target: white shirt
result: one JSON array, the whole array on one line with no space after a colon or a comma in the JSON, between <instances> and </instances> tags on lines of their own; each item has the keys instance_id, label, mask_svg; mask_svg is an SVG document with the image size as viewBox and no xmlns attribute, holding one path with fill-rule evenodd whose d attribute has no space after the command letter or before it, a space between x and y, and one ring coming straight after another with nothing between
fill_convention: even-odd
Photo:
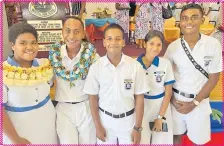
<instances>
[{"instance_id":1,"label":"white shirt","mask_svg":"<svg viewBox=\"0 0 224 146\"><path fill-rule=\"evenodd\" d=\"M37 105L38 103L42 101L49 95L50 91L50 85L46 82L47 83L42 83L30 86L18 86L12 85L8 86L4 84L3 85L3 103L7 103L8 106L17 107L24 107ZM15 61L15 60L8 57L7 61L10 65L15 66L19 66ZM32 66L40 66L38 65L42 62L39 60L34 60Z\"/></svg>"},{"instance_id":2,"label":"white shirt","mask_svg":"<svg viewBox=\"0 0 224 146\"><path fill-rule=\"evenodd\" d=\"M74 82L75 84L76 85L70 88L70 82L67 81L58 76L55 75L56 81L56 87L55 100L61 102L80 102L88 99L88 95L87 95L83 92L83 88L85 83L85 80L77 80ZM63 67L64 65L67 70L72 70L74 66L74 65L78 63L81 57L81 52L82 52L84 48L82 44L80 50L78 53L73 59L70 59L68 56L66 48L66 45L62 45L64 46L61 46L61 54ZM96 60L100 57L98 56L100 55L96 54Z\"/></svg>"},{"instance_id":3,"label":"white shirt","mask_svg":"<svg viewBox=\"0 0 224 146\"><path fill-rule=\"evenodd\" d=\"M84 87L84 93L92 95L99 95L99 107L105 110L114 114L120 114L129 111L135 107L135 102L134 95L144 94L150 90L149 86L144 75L144 71L139 63L134 59L123 54L121 60L117 67L116 67L109 61L107 56L102 57L90 67L89 73L87 77L87 80Z\"/></svg>"},{"instance_id":4,"label":"white shirt","mask_svg":"<svg viewBox=\"0 0 224 146\"><path fill-rule=\"evenodd\" d=\"M189 94L198 94L202 88L208 80L202 73L197 70L187 56L181 44L180 38L179 38L168 46L167 50L164 56L165 58L169 59L169 60L173 66L174 75L176 80L176 81L173 86L175 88L183 92L185 92ZM217 73L222 71L222 55L221 46L217 39L201 34L201 38L196 44L193 50L189 49L189 44L185 41L184 41L186 46L194 59L202 68L204 68L208 74Z\"/></svg>"},{"instance_id":5,"label":"white shirt","mask_svg":"<svg viewBox=\"0 0 224 146\"><path fill-rule=\"evenodd\" d=\"M161 58L157 56L154 59L150 67L148 67L147 69L142 60L142 57L145 55L143 54L137 58L137 61L139 61L145 70L145 75L150 86L151 91L145 94L146 95L150 96L154 96L154 97L165 92L165 85L173 84L175 81L171 64L168 59Z\"/></svg>"}]
</instances>

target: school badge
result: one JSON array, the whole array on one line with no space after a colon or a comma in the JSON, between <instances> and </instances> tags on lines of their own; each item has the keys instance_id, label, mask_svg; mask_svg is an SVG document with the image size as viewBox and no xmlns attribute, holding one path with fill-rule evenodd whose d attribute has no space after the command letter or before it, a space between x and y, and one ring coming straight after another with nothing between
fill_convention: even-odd
<instances>
[{"instance_id":1,"label":"school badge","mask_svg":"<svg viewBox=\"0 0 224 146\"><path fill-rule=\"evenodd\" d=\"M57 11L57 7L55 3L53 2L30 2L29 5L29 9L30 13L38 17L43 18L47 18L53 16Z\"/></svg>"},{"instance_id":2,"label":"school badge","mask_svg":"<svg viewBox=\"0 0 224 146\"><path fill-rule=\"evenodd\" d=\"M162 81L162 77L164 76L165 72L163 71L156 71L157 72L154 72L155 77L156 75L156 82L159 83Z\"/></svg>"},{"instance_id":3,"label":"school badge","mask_svg":"<svg viewBox=\"0 0 224 146\"><path fill-rule=\"evenodd\" d=\"M205 67L209 66L210 63L212 59L212 56L205 56L204 59L204 65Z\"/></svg>"},{"instance_id":4,"label":"school badge","mask_svg":"<svg viewBox=\"0 0 224 146\"><path fill-rule=\"evenodd\" d=\"M130 90L132 86L133 81L131 80L133 79L124 79L125 88L126 90Z\"/></svg>"}]
</instances>

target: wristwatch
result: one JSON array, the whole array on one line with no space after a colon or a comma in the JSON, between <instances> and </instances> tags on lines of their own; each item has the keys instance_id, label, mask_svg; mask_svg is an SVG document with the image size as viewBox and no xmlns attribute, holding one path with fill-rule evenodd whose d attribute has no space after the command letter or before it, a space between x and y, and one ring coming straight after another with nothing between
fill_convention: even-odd
<instances>
[{"instance_id":1,"label":"wristwatch","mask_svg":"<svg viewBox=\"0 0 224 146\"><path fill-rule=\"evenodd\" d=\"M197 100L193 99L193 103L197 106L200 104Z\"/></svg>"},{"instance_id":2,"label":"wristwatch","mask_svg":"<svg viewBox=\"0 0 224 146\"><path fill-rule=\"evenodd\" d=\"M159 115L158 114L157 119L161 119L165 120L167 119L163 116Z\"/></svg>"},{"instance_id":3,"label":"wristwatch","mask_svg":"<svg viewBox=\"0 0 224 146\"><path fill-rule=\"evenodd\" d=\"M144 129L141 127L137 127L135 125L133 129L137 131L138 132L140 132Z\"/></svg>"}]
</instances>

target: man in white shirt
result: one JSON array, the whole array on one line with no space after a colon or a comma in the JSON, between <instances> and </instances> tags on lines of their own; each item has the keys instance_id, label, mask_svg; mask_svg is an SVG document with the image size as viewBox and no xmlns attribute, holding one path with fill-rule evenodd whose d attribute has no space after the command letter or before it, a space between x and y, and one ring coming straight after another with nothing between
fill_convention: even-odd
<instances>
[{"instance_id":1,"label":"man in white shirt","mask_svg":"<svg viewBox=\"0 0 224 146\"><path fill-rule=\"evenodd\" d=\"M120 144L139 144L141 137L141 129L144 107L144 96L143 94L149 91L149 86L146 79L144 72L140 64L135 60L127 56L122 53L122 49L125 45L124 36L124 31L120 25L116 24L111 24L105 29L104 33L104 37L103 44L107 51L107 55L101 58L91 66L84 88L84 92L90 96L90 105L91 111L95 125L96 129L97 140L97 144L117 144L117 142Z\"/></svg>"},{"instance_id":2,"label":"man in white shirt","mask_svg":"<svg viewBox=\"0 0 224 146\"><path fill-rule=\"evenodd\" d=\"M56 107L57 113L57 119L56 121L58 137L59 135L60 144L95 144L96 142L95 128L90 111L89 104L88 96L83 91L85 81L90 65L98 59L99 57L93 45L87 42L81 41L85 38L84 27L83 23L78 17L72 17L67 19L64 23L62 32L65 44L55 44L49 54L49 58L54 69L56 76L56 91L55 100L59 102Z\"/></svg>"},{"instance_id":3,"label":"man in white shirt","mask_svg":"<svg viewBox=\"0 0 224 146\"><path fill-rule=\"evenodd\" d=\"M222 70L222 57L221 46L219 42L215 39L209 36L204 35L199 33L200 26L204 21L203 15L203 11L200 5L196 4L188 4L182 8L180 19L180 26L183 33L183 38L178 39L169 45L165 54L165 58L169 59L172 65L174 70L174 74L176 81L173 86L172 109L173 121L174 129L174 144L181 144L181 135L187 131L187 135L192 142L196 144L204 144L210 141L211 130L210 125L210 119L211 109L208 98L210 93L216 85L219 79L219 75ZM203 68L206 72L208 73L203 72ZM197 66L195 62L197 62Z\"/></svg>"}]
</instances>

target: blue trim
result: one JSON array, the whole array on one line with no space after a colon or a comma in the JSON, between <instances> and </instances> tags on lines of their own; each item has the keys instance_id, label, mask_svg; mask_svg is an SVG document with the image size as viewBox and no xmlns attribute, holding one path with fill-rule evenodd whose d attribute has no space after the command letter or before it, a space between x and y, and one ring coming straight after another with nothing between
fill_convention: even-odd
<instances>
[{"instance_id":1,"label":"blue trim","mask_svg":"<svg viewBox=\"0 0 224 146\"><path fill-rule=\"evenodd\" d=\"M157 67L159 66L159 57L157 55L153 60L152 64Z\"/></svg>"},{"instance_id":2,"label":"blue trim","mask_svg":"<svg viewBox=\"0 0 224 146\"><path fill-rule=\"evenodd\" d=\"M156 95L152 96L144 95L144 98L149 99L157 99L163 97L164 97L165 93L164 91L163 93Z\"/></svg>"},{"instance_id":3,"label":"blue trim","mask_svg":"<svg viewBox=\"0 0 224 146\"><path fill-rule=\"evenodd\" d=\"M37 109L43 106L50 100L50 96L48 95L44 100L36 105L32 106L24 107L16 107L8 106L7 104L5 105L4 106L7 111L16 112L23 112L30 111L36 109Z\"/></svg>"},{"instance_id":4,"label":"blue trim","mask_svg":"<svg viewBox=\"0 0 224 146\"><path fill-rule=\"evenodd\" d=\"M145 54L141 54L137 59L138 62L142 65L145 70L147 70L147 69L144 63L143 62L142 57L146 55Z\"/></svg>"},{"instance_id":5,"label":"blue trim","mask_svg":"<svg viewBox=\"0 0 224 146\"><path fill-rule=\"evenodd\" d=\"M175 80L170 80L172 81L165 82L164 85L167 85L175 83Z\"/></svg>"},{"instance_id":6,"label":"blue trim","mask_svg":"<svg viewBox=\"0 0 224 146\"><path fill-rule=\"evenodd\" d=\"M20 66L13 58L9 57L8 56L7 61L11 66L13 66L20 67ZM39 64L37 60L38 59L34 59L32 62L32 66L37 67L39 66Z\"/></svg>"},{"instance_id":7,"label":"blue trim","mask_svg":"<svg viewBox=\"0 0 224 146\"><path fill-rule=\"evenodd\" d=\"M143 62L142 57L146 56L145 55L143 52L137 59L137 60L143 67L143 68L147 70L147 69L144 63ZM160 57L156 56L155 57L153 60L152 64L157 67L159 66L159 58ZM150 64L149 68L151 66Z\"/></svg>"}]
</instances>

